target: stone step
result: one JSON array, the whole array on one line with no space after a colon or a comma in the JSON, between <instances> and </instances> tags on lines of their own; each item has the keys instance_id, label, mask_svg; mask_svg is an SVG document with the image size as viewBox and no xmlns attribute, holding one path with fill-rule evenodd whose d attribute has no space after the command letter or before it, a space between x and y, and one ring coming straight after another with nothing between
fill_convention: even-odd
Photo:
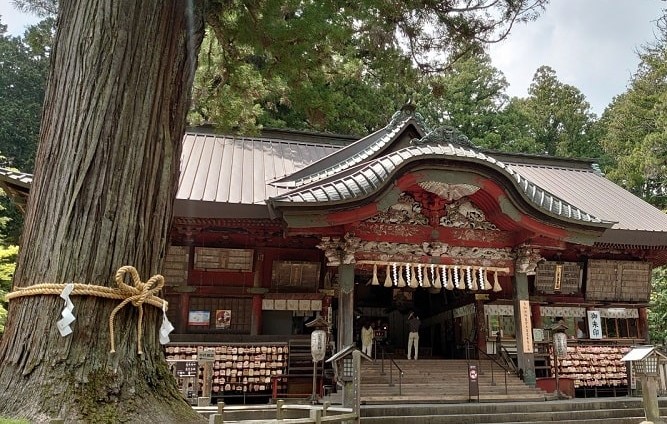
<instances>
[{"instance_id":1,"label":"stone step","mask_svg":"<svg viewBox=\"0 0 667 424\"><path fill-rule=\"evenodd\" d=\"M521 423L544 424L556 422L563 423L636 424L644 421L644 413L641 398L625 398L618 398L555 400L557 401L539 402L528 400L524 402L516 402L470 403L444 404L400 404L396 403L389 405L366 405L362 407L362 424L394 424L415 422L430 424L471 424L475 423L492 424L516 424ZM662 417L667 413L667 400L661 398L660 403Z\"/></svg>"},{"instance_id":2,"label":"stone step","mask_svg":"<svg viewBox=\"0 0 667 424\"><path fill-rule=\"evenodd\" d=\"M468 360L434 360L430 359L416 360L399 359L395 361L403 372L399 396L399 372L389 361L384 361L384 375L381 361L363 364L361 372L361 400L368 404L419 403L427 402L444 403L467 402L469 394ZM487 402L495 401L504 402L518 399L523 400L543 401L549 396L539 389L529 387L514 374L508 374L490 360L469 362L477 366L478 376L479 400ZM390 376L395 385L389 387Z\"/></svg>"}]
</instances>

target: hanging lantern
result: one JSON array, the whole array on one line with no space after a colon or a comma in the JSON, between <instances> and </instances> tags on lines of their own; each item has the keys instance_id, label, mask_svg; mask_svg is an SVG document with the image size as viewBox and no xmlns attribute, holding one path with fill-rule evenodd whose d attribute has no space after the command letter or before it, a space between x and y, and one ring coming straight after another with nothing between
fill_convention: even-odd
<instances>
[{"instance_id":1,"label":"hanging lantern","mask_svg":"<svg viewBox=\"0 0 667 424\"><path fill-rule=\"evenodd\" d=\"M326 332L322 330L314 330L311 334L311 353L313 361L314 362L322 361L324 359L326 352Z\"/></svg>"},{"instance_id":2,"label":"hanging lantern","mask_svg":"<svg viewBox=\"0 0 667 424\"><path fill-rule=\"evenodd\" d=\"M377 274L377 264L374 264L373 267L373 274L371 282L371 285L379 286L380 285Z\"/></svg>"},{"instance_id":3,"label":"hanging lantern","mask_svg":"<svg viewBox=\"0 0 667 424\"><path fill-rule=\"evenodd\" d=\"M384 287L389 288L393 286L392 282L390 270L390 266L388 265L387 264L386 271L386 275L384 283Z\"/></svg>"}]
</instances>

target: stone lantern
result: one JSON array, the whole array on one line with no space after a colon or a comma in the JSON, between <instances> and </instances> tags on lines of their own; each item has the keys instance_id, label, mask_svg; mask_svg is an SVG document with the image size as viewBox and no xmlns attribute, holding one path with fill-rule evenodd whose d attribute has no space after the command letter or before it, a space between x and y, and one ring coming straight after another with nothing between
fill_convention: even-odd
<instances>
[{"instance_id":1,"label":"stone lantern","mask_svg":"<svg viewBox=\"0 0 667 424\"><path fill-rule=\"evenodd\" d=\"M623 362L631 362L632 371L641 381L643 404L647 421L651 421L654 423L665 423L660 418L660 413L657 395L657 380L659 364L667 361L667 356L658 351L654 346L648 345L642 346L635 346L620 360Z\"/></svg>"}]
</instances>

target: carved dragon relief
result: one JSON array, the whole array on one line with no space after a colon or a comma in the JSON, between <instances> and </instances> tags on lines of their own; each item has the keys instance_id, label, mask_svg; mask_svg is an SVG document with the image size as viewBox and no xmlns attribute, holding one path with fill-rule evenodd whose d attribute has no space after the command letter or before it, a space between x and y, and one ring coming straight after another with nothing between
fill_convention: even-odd
<instances>
[{"instance_id":1,"label":"carved dragon relief","mask_svg":"<svg viewBox=\"0 0 667 424\"><path fill-rule=\"evenodd\" d=\"M390 261L393 256L421 256L444 257L478 259L505 260L511 260L516 257L510 248L492 248L472 247L450 246L449 244L440 242L424 242L420 244L402 243L371 241L361 241L357 247L357 252L369 253L379 255L381 259Z\"/></svg>"},{"instance_id":2,"label":"carved dragon relief","mask_svg":"<svg viewBox=\"0 0 667 424\"><path fill-rule=\"evenodd\" d=\"M401 224L421 225L428 225L429 223L428 218L422 214L422 205L412 197L409 193L403 192L400 195L397 203L389 207L387 211L380 212L364 221L367 223Z\"/></svg>"},{"instance_id":3,"label":"carved dragon relief","mask_svg":"<svg viewBox=\"0 0 667 424\"><path fill-rule=\"evenodd\" d=\"M515 253L516 259L516 271L520 273L525 273L528 275L535 275L537 266L543 259L540 254L540 250L524 246L518 247Z\"/></svg>"},{"instance_id":4,"label":"carved dragon relief","mask_svg":"<svg viewBox=\"0 0 667 424\"><path fill-rule=\"evenodd\" d=\"M489 230L497 231L499 230L495 224L487 221L484 212L478 208L469 200L465 198L462 198L445 207L445 214L441 217L439 222L441 226L447 227Z\"/></svg>"},{"instance_id":5,"label":"carved dragon relief","mask_svg":"<svg viewBox=\"0 0 667 424\"><path fill-rule=\"evenodd\" d=\"M355 253L363 253L374 254L382 260L391 261L394 256L416 256L447 257L457 259L501 260L513 260L518 256L509 248L493 248L450 246L449 244L440 242L424 242L420 244L373 241L364 241L348 233L342 238L323 237L320 244L316 247L324 251L328 266L337 266L341 264L352 264L356 262Z\"/></svg>"}]
</instances>

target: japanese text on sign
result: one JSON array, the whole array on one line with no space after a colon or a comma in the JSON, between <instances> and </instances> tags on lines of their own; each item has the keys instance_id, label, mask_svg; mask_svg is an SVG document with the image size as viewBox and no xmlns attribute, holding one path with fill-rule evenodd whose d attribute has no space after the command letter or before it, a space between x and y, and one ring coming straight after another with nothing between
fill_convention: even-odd
<instances>
[{"instance_id":1,"label":"japanese text on sign","mask_svg":"<svg viewBox=\"0 0 667 424\"><path fill-rule=\"evenodd\" d=\"M600 311L595 311L587 311L589 331L589 337L592 339L602 339L602 325Z\"/></svg>"},{"instance_id":2,"label":"japanese text on sign","mask_svg":"<svg viewBox=\"0 0 667 424\"><path fill-rule=\"evenodd\" d=\"M196 361L179 361L175 363L175 367L176 373L178 377L190 377L195 376L198 368Z\"/></svg>"},{"instance_id":3,"label":"japanese text on sign","mask_svg":"<svg viewBox=\"0 0 667 424\"><path fill-rule=\"evenodd\" d=\"M521 328L523 347L523 353L533 353L533 342L532 331L531 318L530 305L528 300L520 300L519 303L521 324Z\"/></svg>"}]
</instances>

